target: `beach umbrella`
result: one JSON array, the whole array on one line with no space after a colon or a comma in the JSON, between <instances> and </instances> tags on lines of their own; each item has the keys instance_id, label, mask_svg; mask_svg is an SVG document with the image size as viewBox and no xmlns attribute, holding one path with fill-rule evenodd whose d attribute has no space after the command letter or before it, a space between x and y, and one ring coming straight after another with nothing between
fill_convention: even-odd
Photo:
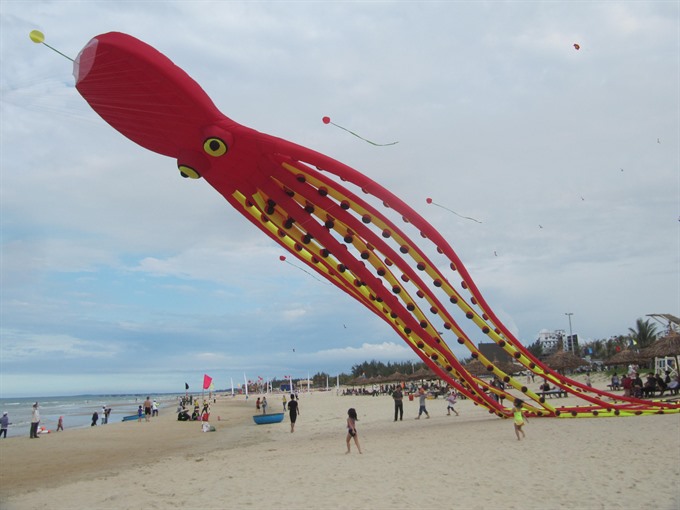
<instances>
[{"instance_id":1,"label":"beach umbrella","mask_svg":"<svg viewBox=\"0 0 680 510\"><path fill-rule=\"evenodd\" d=\"M398 371L397 371L392 374L388 376L385 377L385 382L401 382L407 379L408 377L404 374Z\"/></svg>"},{"instance_id":2,"label":"beach umbrella","mask_svg":"<svg viewBox=\"0 0 680 510\"><path fill-rule=\"evenodd\" d=\"M481 377L479 376L490 374L490 373L486 367L482 362L477 359L471 361L464 365L465 370L466 370L472 375L476 377Z\"/></svg>"},{"instance_id":3,"label":"beach umbrella","mask_svg":"<svg viewBox=\"0 0 680 510\"><path fill-rule=\"evenodd\" d=\"M589 363L576 355L569 351L558 351L544 360L545 364L554 369L563 371L568 369L572 370L581 366L589 365Z\"/></svg>"},{"instance_id":4,"label":"beach umbrella","mask_svg":"<svg viewBox=\"0 0 680 510\"><path fill-rule=\"evenodd\" d=\"M678 370L678 357L680 354L680 334L675 333L659 339L653 344L641 352L650 358L666 357L671 356L675 358L675 369Z\"/></svg>"},{"instance_id":5,"label":"beach umbrella","mask_svg":"<svg viewBox=\"0 0 680 510\"><path fill-rule=\"evenodd\" d=\"M409 377L412 380L428 380L438 378L431 369L421 368Z\"/></svg>"},{"instance_id":6,"label":"beach umbrella","mask_svg":"<svg viewBox=\"0 0 680 510\"><path fill-rule=\"evenodd\" d=\"M494 360L493 364L499 369L505 373L511 375L517 372L521 371L525 369L521 364Z\"/></svg>"},{"instance_id":7,"label":"beach umbrella","mask_svg":"<svg viewBox=\"0 0 680 510\"><path fill-rule=\"evenodd\" d=\"M604 362L605 365L612 365L627 364L632 363L637 364L646 360L649 359L650 356L641 352L630 349L625 349L615 354Z\"/></svg>"}]
</instances>

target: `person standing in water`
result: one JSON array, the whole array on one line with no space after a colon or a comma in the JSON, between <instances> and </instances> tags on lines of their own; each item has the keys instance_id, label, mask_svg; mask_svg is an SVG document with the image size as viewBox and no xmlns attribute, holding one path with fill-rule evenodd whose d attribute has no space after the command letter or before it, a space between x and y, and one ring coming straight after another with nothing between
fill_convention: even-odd
<instances>
[{"instance_id":1,"label":"person standing in water","mask_svg":"<svg viewBox=\"0 0 680 510\"><path fill-rule=\"evenodd\" d=\"M348 409L347 428L347 432L346 441L347 449L346 454L350 454L350 443L352 438L353 438L359 454L362 454L359 442L358 435L356 428L356 421L358 421L356 410L353 408Z\"/></svg>"},{"instance_id":2,"label":"person standing in water","mask_svg":"<svg viewBox=\"0 0 680 510\"><path fill-rule=\"evenodd\" d=\"M30 432L30 438L39 438L38 433L38 428L40 421L39 405L36 401L33 406L32 413Z\"/></svg>"}]
</instances>

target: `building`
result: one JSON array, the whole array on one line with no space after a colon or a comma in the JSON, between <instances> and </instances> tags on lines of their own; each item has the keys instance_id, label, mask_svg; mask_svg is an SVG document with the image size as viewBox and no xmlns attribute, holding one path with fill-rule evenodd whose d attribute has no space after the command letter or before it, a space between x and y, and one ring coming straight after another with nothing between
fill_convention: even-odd
<instances>
[{"instance_id":1,"label":"building","mask_svg":"<svg viewBox=\"0 0 680 510\"><path fill-rule=\"evenodd\" d=\"M550 354L555 352L563 341L565 334L565 330L559 330L551 331L547 329L542 329L538 334L537 340L541 345L543 354Z\"/></svg>"},{"instance_id":2,"label":"building","mask_svg":"<svg viewBox=\"0 0 680 510\"><path fill-rule=\"evenodd\" d=\"M555 353L561 346L562 350L577 353L579 348L578 345L578 334L569 335L568 336L564 330L556 330L552 331L544 329L539 332L537 340L542 345L542 351L545 355Z\"/></svg>"}]
</instances>

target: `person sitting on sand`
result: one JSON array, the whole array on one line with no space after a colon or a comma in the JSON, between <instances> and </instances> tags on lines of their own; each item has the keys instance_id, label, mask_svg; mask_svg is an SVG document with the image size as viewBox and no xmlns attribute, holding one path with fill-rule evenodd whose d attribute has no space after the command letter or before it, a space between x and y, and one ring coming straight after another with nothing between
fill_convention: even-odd
<instances>
[{"instance_id":1,"label":"person sitting on sand","mask_svg":"<svg viewBox=\"0 0 680 510\"><path fill-rule=\"evenodd\" d=\"M668 386L661 374L658 374L655 376L657 388L660 391L659 396L663 396L664 392L666 391Z\"/></svg>"},{"instance_id":2,"label":"person sitting on sand","mask_svg":"<svg viewBox=\"0 0 680 510\"><path fill-rule=\"evenodd\" d=\"M631 396L632 392L632 385L633 381L631 377L627 374L624 374L621 381L621 385L624 391L623 395L627 397Z\"/></svg>"},{"instance_id":3,"label":"person sitting on sand","mask_svg":"<svg viewBox=\"0 0 680 510\"><path fill-rule=\"evenodd\" d=\"M643 395L648 397L653 395L657 388L657 382L655 377L653 373L648 373L646 379L643 389Z\"/></svg>"},{"instance_id":4,"label":"person sitting on sand","mask_svg":"<svg viewBox=\"0 0 680 510\"><path fill-rule=\"evenodd\" d=\"M639 373L636 373L634 379L633 377L631 392L632 396L636 398L641 398L643 393L643 383Z\"/></svg>"}]
</instances>

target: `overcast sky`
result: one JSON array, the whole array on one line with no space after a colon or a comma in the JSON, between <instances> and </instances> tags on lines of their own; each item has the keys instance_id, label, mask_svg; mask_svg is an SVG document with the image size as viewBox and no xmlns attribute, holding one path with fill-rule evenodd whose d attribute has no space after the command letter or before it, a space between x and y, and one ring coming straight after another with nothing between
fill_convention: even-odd
<instances>
[{"instance_id":1,"label":"overcast sky","mask_svg":"<svg viewBox=\"0 0 680 510\"><path fill-rule=\"evenodd\" d=\"M97 116L75 89L71 62L28 38L31 29L44 31L47 43L73 58L92 37L110 31L126 32L156 47L199 82L224 114L249 127L307 146L356 168L405 200L449 240L492 308L525 344L533 343L541 329L569 329L567 311L582 341L626 333L639 317L655 313L680 314L680 15L678 2L46 2L4 0L0 3L1 71L1 185L0 396L95 393L183 391L185 381L198 390L206 372L220 389L248 378L348 372L352 365L366 360L398 361L419 359L388 325L336 288L278 259L285 251L250 224L204 181L180 179L173 160L150 152L127 140ZM400 143L376 148L320 120L325 116L373 141ZM429 196L440 205L481 222L467 220L425 201Z\"/></svg>"}]
</instances>

